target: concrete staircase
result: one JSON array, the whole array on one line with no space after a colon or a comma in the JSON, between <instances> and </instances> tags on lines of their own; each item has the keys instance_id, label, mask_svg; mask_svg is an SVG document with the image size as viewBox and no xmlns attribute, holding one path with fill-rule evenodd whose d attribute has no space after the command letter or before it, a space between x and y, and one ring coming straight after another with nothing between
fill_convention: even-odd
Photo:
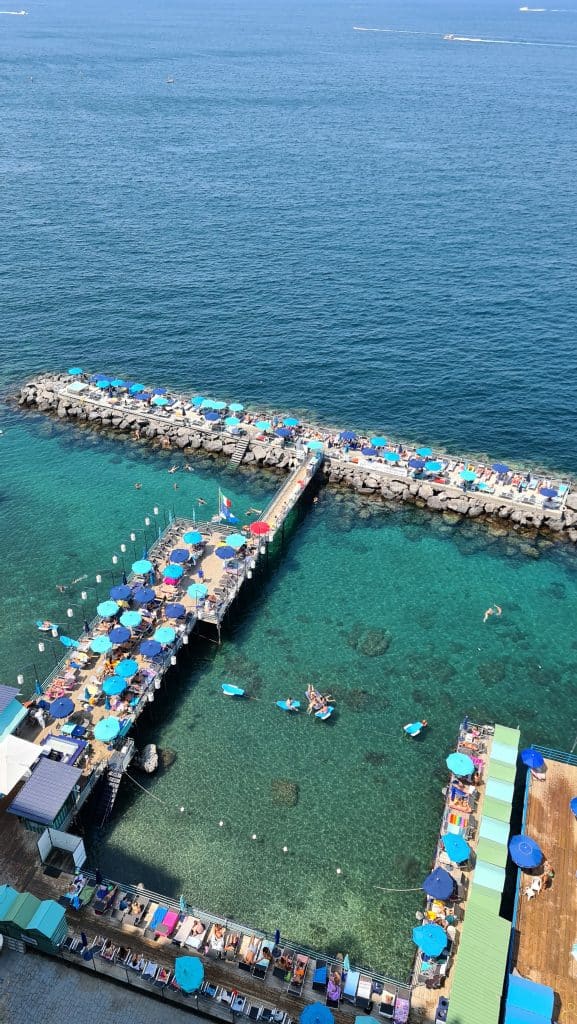
<instances>
[{"instance_id":1,"label":"concrete staircase","mask_svg":"<svg viewBox=\"0 0 577 1024\"><path fill-rule=\"evenodd\" d=\"M249 446L249 442L248 438L244 437L239 439L231 456L231 465L235 467L239 466Z\"/></svg>"}]
</instances>

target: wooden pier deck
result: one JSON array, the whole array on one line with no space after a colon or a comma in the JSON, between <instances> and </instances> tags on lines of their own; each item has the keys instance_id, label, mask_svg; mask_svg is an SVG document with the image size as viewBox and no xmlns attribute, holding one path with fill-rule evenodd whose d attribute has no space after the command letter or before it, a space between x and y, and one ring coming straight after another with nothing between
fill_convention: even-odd
<instances>
[{"instance_id":1,"label":"wooden pier deck","mask_svg":"<svg viewBox=\"0 0 577 1024\"><path fill-rule=\"evenodd\" d=\"M570 800L577 795L577 766L546 759L546 781L531 779L527 805L525 832L538 842L556 872L552 886L531 899L519 893L515 942L516 952L514 963L516 971L523 976L554 989L557 997L555 1020L560 1024L577 1024L577 962L570 953L577 938L577 823L569 808ZM531 884L532 878L521 872L521 890Z\"/></svg>"}]
</instances>

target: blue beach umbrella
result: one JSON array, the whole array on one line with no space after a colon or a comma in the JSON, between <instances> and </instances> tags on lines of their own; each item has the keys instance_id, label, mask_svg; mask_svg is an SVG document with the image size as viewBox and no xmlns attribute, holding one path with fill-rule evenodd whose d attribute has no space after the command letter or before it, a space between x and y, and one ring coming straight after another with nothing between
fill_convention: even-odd
<instances>
[{"instance_id":1,"label":"blue beach umbrella","mask_svg":"<svg viewBox=\"0 0 577 1024\"><path fill-rule=\"evenodd\" d=\"M115 388L123 388L126 386L126 382L123 379L119 378L114 378L111 382L111 386Z\"/></svg>"},{"instance_id":2,"label":"blue beach umbrella","mask_svg":"<svg viewBox=\"0 0 577 1024\"><path fill-rule=\"evenodd\" d=\"M180 603L170 603L165 606L164 613L167 618L176 619L183 617L186 613L186 609L184 605Z\"/></svg>"},{"instance_id":3,"label":"blue beach umbrella","mask_svg":"<svg viewBox=\"0 0 577 1024\"><path fill-rule=\"evenodd\" d=\"M134 592L133 597L134 601L138 604L150 604L156 597L156 593L152 588L146 587L140 587Z\"/></svg>"},{"instance_id":4,"label":"blue beach umbrella","mask_svg":"<svg viewBox=\"0 0 577 1024\"><path fill-rule=\"evenodd\" d=\"M477 479L477 473L471 470L465 469L459 472L459 478L466 482L472 482Z\"/></svg>"},{"instance_id":5,"label":"blue beach umbrella","mask_svg":"<svg viewBox=\"0 0 577 1024\"><path fill-rule=\"evenodd\" d=\"M132 564L132 572L138 575L144 575L152 571L154 567L152 563L146 558L141 559L137 560Z\"/></svg>"},{"instance_id":6,"label":"blue beach umbrella","mask_svg":"<svg viewBox=\"0 0 577 1024\"><path fill-rule=\"evenodd\" d=\"M50 705L50 714L55 718L66 718L74 711L75 707L74 703L69 697L60 697L52 702Z\"/></svg>"},{"instance_id":7,"label":"blue beach umbrella","mask_svg":"<svg viewBox=\"0 0 577 1024\"><path fill-rule=\"evenodd\" d=\"M416 454L423 458L427 458L431 457L433 453L431 448L426 446L416 448Z\"/></svg>"},{"instance_id":8,"label":"blue beach umbrella","mask_svg":"<svg viewBox=\"0 0 577 1024\"><path fill-rule=\"evenodd\" d=\"M97 604L97 612L99 616L106 618L114 616L119 610L118 604L112 600L106 600Z\"/></svg>"},{"instance_id":9,"label":"blue beach umbrella","mask_svg":"<svg viewBox=\"0 0 577 1024\"><path fill-rule=\"evenodd\" d=\"M113 628L108 635L109 640L114 644L120 644L124 643L130 639L131 635L130 629L122 625Z\"/></svg>"},{"instance_id":10,"label":"blue beach umbrella","mask_svg":"<svg viewBox=\"0 0 577 1024\"><path fill-rule=\"evenodd\" d=\"M110 717L103 718L95 725L94 734L95 739L105 742L109 742L115 739L120 734L120 721L115 716L108 716Z\"/></svg>"},{"instance_id":11,"label":"blue beach umbrella","mask_svg":"<svg viewBox=\"0 0 577 1024\"><path fill-rule=\"evenodd\" d=\"M152 400L152 404L158 407L163 407L169 404L170 400L163 396L159 395L155 395Z\"/></svg>"},{"instance_id":12,"label":"blue beach umbrella","mask_svg":"<svg viewBox=\"0 0 577 1024\"><path fill-rule=\"evenodd\" d=\"M543 853L540 847L533 839L526 835L518 835L511 838L509 845L509 852L514 863L521 868L536 868L543 862Z\"/></svg>"},{"instance_id":13,"label":"blue beach umbrella","mask_svg":"<svg viewBox=\"0 0 577 1024\"><path fill-rule=\"evenodd\" d=\"M153 638L155 640L162 645L166 645L171 643L175 640L176 634L175 630L171 627L160 627L155 632Z\"/></svg>"},{"instance_id":14,"label":"blue beach umbrella","mask_svg":"<svg viewBox=\"0 0 577 1024\"><path fill-rule=\"evenodd\" d=\"M101 654L107 653L112 647L112 643L108 636L100 635L93 638L90 643L90 648L94 653Z\"/></svg>"},{"instance_id":15,"label":"blue beach umbrella","mask_svg":"<svg viewBox=\"0 0 577 1024\"><path fill-rule=\"evenodd\" d=\"M498 463L493 464L491 468L494 472L500 475L510 472L510 467L506 464L496 462Z\"/></svg>"},{"instance_id":16,"label":"blue beach umbrella","mask_svg":"<svg viewBox=\"0 0 577 1024\"><path fill-rule=\"evenodd\" d=\"M208 411L204 414L206 420L210 422L217 422L220 418L219 413L215 411Z\"/></svg>"},{"instance_id":17,"label":"blue beach umbrella","mask_svg":"<svg viewBox=\"0 0 577 1024\"><path fill-rule=\"evenodd\" d=\"M372 447L377 448L386 447L388 443L387 439L382 436L375 436L370 439L370 443Z\"/></svg>"},{"instance_id":18,"label":"blue beach umbrella","mask_svg":"<svg viewBox=\"0 0 577 1024\"><path fill-rule=\"evenodd\" d=\"M205 398L203 400L201 408L204 410L215 410L215 401L211 399Z\"/></svg>"},{"instance_id":19,"label":"blue beach umbrella","mask_svg":"<svg viewBox=\"0 0 577 1024\"><path fill-rule=\"evenodd\" d=\"M384 456L385 460L389 462L393 463L400 462L401 458L400 454L396 452L386 452Z\"/></svg>"},{"instance_id":20,"label":"blue beach umbrella","mask_svg":"<svg viewBox=\"0 0 577 1024\"><path fill-rule=\"evenodd\" d=\"M155 388L152 393L156 396L166 396L167 394L167 389L165 388Z\"/></svg>"},{"instance_id":21,"label":"blue beach umbrella","mask_svg":"<svg viewBox=\"0 0 577 1024\"><path fill-rule=\"evenodd\" d=\"M139 626L142 621L142 615L136 611L130 610L123 613L120 618L120 622L124 627L133 628Z\"/></svg>"},{"instance_id":22,"label":"blue beach umbrella","mask_svg":"<svg viewBox=\"0 0 577 1024\"><path fill-rule=\"evenodd\" d=\"M575 797L571 799L570 804L570 808L572 812L576 817L577 815L577 797Z\"/></svg>"},{"instance_id":23,"label":"blue beach umbrella","mask_svg":"<svg viewBox=\"0 0 577 1024\"><path fill-rule=\"evenodd\" d=\"M324 450L324 443L319 440L312 440L307 443L307 449L314 451L320 451Z\"/></svg>"},{"instance_id":24,"label":"blue beach umbrella","mask_svg":"<svg viewBox=\"0 0 577 1024\"><path fill-rule=\"evenodd\" d=\"M108 375L104 373L96 373L90 376L90 382L95 383L99 381L100 380L108 379Z\"/></svg>"},{"instance_id":25,"label":"blue beach umbrella","mask_svg":"<svg viewBox=\"0 0 577 1024\"><path fill-rule=\"evenodd\" d=\"M366 457L377 457L378 453L377 449L373 447L363 447L361 450L361 454Z\"/></svg>"},{"instance_id":26,"label":"blue beach umbrella","mask_svg":"<svg viewBox=\"0 0 577 1024\"><path fill-rule=\"evenodd\" d=\"M548 487L542 487L539 492L543 497L548 498L553 498L558 496L558 492L557 489Z\"/></svg>"},{"instance_id":27,"label":"blue beach umbrella","mask_svg":"<svg viewBox=\"0 0 577 1024\"><path fill-rule=\"evenodd\" d=\"M74 648L78 647L78 641L75 640L64 635L60 635L58 639L63 646L67 648Z\"/></svg>"},{"instance_id":28,"label":"blue beach umbrella","mask_svg":"<svg viewBox=\"0 0 577 1024\"><path fill-rule=\"evenodd\" d=\"M124 692L127 686L127 680L117 675L112 675L105 679L101 689L106 696L117 696Z\"/></svg>"},{"instance_id":29,"label":"blue beach umbrella","mask_svg":"<svg viewBox=\"0 0 577 1024\"><path fill-rule=\"evenodd\" d=\"M120 661L115 668L115 674L123 678L129 678L137 673L139 669L138 662L134 659L130 658Z\"/></svg>"},{"instance_id":30,"label":"blue beach umbrella","mask_svg":"<svg viewBox=\"0 0 577 1024\"><path fill-rule=\"evenodd\" d=\"M216 548L215 553L217 556L223 560L227 560L233 558L236 553L233 547L227 545L223 545Z\"/></svg>"},{"instance_id":31,"label":"blue beach umbrella","mask_svg":"<svg viewBox=\"0 0 577 1024\"><path fill-rule=\"evenodd\" d=\"M228 405L229 410L233 413L238 413L244 411L244 406L242 403L234 402Z\"/></svg>"},{"instance_id":32,"label":"blue beach umbrella","mask_svg":"<svg viewBox=\"0 0 577 1024\"><path fill-rule=\"evenodd\" d=\"M181 548L176 548L170 553L169 560L172 563L184 563L188 561L190 557L190 553L187 549Z\"/></svg>"},{"instance_id":33,"label":"blue beach umbrella","mask_svg":"<svg viewBox=\"0 0 577 1024\"><path fill-rule=\"evenodd\" d=\"M442 462L435 460L430 460L425 463L425 469L430 472L439 472L442 468Z\"/></svg>"},{"instance_id":34,"label":"blue beach umbrella","mask_svg":"<svg viewBox=\"0 0 577 1024\"><path fill-rule=\"evenodd\" d=\"M271 420L259 420L255 422L255 426L259 431L265 432L270 429L271 425Z\"/></svg>"},{"instance_id":35,"label":"blue beach umbrella","mask_svg":"<svg viewBox=\"0 0 577 1024\"><path fill-rule=\"evenodd\" d=\"M219 412L224 411L227 407L227 403L223 401L212 401L212 409Z\"/></svg>"},{"instance_id":36,"label":"blue beach umbrella","mask_svg":"<svg viewBox=\"0 0 577 1024\"><path fill-rule=\"evenodd\" d=\"M415 469L422 469L425 465L425 461L419 458L415 457L411 457L408 462L408 467Z\"/></svg>"},{"instance_id":37,"label":"blue beach umbrella","mask_svg":"<svg viewBox=\"0 0 577 1024\"><path fill-rule=\"evenodd\" d=\"M148 658L153 658L160 654L162 650L162 645L154 640L144 640L139 647L139 653Z\"/></svg>"},{"instance_id":38,"label":"blue beach umbrella","mask_svg":"<svg viewBox=\"0 0 577 1024\"><path fill-rule=\"evenodd\" d=\"M225 544L237 549L241 547L247 543L247 538L243 534L239 533L232 533L225 538Z\"/></svg>"},{"instance_id":39,"label":"blue beach umbrella","mask_svg":"<svg viewBox=\"0 0 577 1024\"><path fill-rule=\"evenodd\" d=\"M82 368L78 367L72 367L67 370L68 375L75 376L81 375L83 372Z\"/></svg>"},{"instance_id":40,"label":"blue beach umbrella","mask_svg":"<svg viewBox=\"0 0 577 1024\"><path fill-rule=\"evenodd\" d=\"M191 400L191 404L196 407L199 408L203 405L205 401L204 397L200 396L194 396Z\"/></svg>"},{"instance_id":41,"label":"blue beach umbrella","mask_svg":"<svg viewBox=\"0 0 577 1024\"><path fill-rule=\"evenodd\" d=\"M188 596L195 600L200 600L206 597L208 593L208 589L207 586L201 583L193 583L188 587L187 592Z\"/></svg>"},{"instance_id":42,"label":"blue beach umbrella","mask_svg":"<svg viewBox=\"0 0 577 1024\"><path fill-rule=\"evenodd\" d=\"M96 383L97 388L102 390L107 389L111 386L111 381L106 378L101 378Z\"/></svg>"},{"instance_id":43,"label":"blue beach umbrella","mask_svg":"<svg viewBox=\"0 0 577 1024\"><path fill-rule=\"evenodd\" d=\"M292 428L298 426L300 421L294 417L285 417L283 420L283 425L286 427L290 427Z\"/></svg>"},{"instance_id":44,"label":"blue beach umbrella","mask_svg":"<svg viewBox=\"0 0 577 1024\"><path fill-rule=\"evenodd\" d=\"M520 756L523 764L532 769L541 769L544 767L545 763L543 756L539 751L531 748L522 750Z\"/></svg>"},{"instance_id":45,"label":"blue beach umbrella","mask_svg":"<svg viewBox=\"0 0 577 1024\"><path fill-rule=\"evenodd\" d=\"M334 1017L329 1007L325 1003L315 1002L307 1005L302 1011L299 1017L299 1024L334 1024Z\"/></svg>"},{"instance_id":46,"label":"blue beach umbrella","mask_svg":"<svg viewBox=\"0 0 577 1024\"><path fill-rule=\"evenodd\" d=\"M151 392L143 391L138 393L134 396L136 400L144 401L148 401L152 398Z\"/></svg>"},{"instance_id":47,"label":"blue beach umbrella","mask_svg":"<svg viewBox=\"0 0 577 1024\"><path fill-rule=\"evenodd\" d=\"M195 530L191 530L186 532L183 536L183 540L188 544L195 545L202 543L203 539L202 535L199 531Z\"/></svg>"},{"instance_id":48,"label":"blue beach umbrella","mask_svg":"<svg viewBox=\"0 0 577 1024\"><path fill-rule=\"evenodd\" d=\"M285 438L285 439L291 437L291 432L289 428L283 426L276 429L275 433L278 437Z\"/></svg>"},{"instance_id":49,"label":"blue beach umbrella","mask_svg":"<svg viewBox=\"0 0 577 1024\"><path fill-rule=\"evenodd\" d=\"M342 431L339 435L339 439L346 442L351 442L357 439L357 434L353 431Z\"/></svg>"},{"instance_id":50,"label":"blue beach umbrella","mask_svg":"<svg viewBox=\"0 0 577 1024\"><path fill-rule=\"evenodd\" d=\"M438 867L431 872L423 882L422 887L426 894L434 898L445 900L451 897L455 888L455 884L454 880L450 874L442 868Z\"/></svg>"},{"instance_id":51,"label":"blue beach umbrella","mask_svg":"<svg viewBox=\"0 0 577 1024\"><path fill-rule=\"evenodd\" d=\"M187 956L176 958L174 966L174 979L179 988L186 993L191 993L199 989L204 977L204 967L202 962L199 957Z\"/></svg>"},{"instance_id":52,"label":"blue beach umbrella","mask_svg":"<svg viewBox=\"0 0 577 1024\"><path fill-rule=\"evenodd\" d=\"M184 574L184 570L182 566L178 564L172 564L165 567L162 571L163 578L173 580L177 580L181 578Z\"/></svg>"},{"instance_id":53,"label":"blue beach umbrella","mask_svg":"<svg viewBox=\"0 0 577 1024\"><path fill-rule=\"evenodd\" d=\"M234 416L229 416L225 418L225 424L230 427L235 427L239 425L241 421L238 417Z\"/></svg>"},{"instance_id":54,"label":"blue beach umbrella","mask_svg":"<svg viewBox=\"0 0 577 1024\"><path fill-rule=\"evenodd\" d=\"M460 777L464 777L473 773L475 769L474 763L468 755L458 752L454 752L447 757L446 762L447 768L454 774Z\"/></svg>"},{"instance_id":55,"label":"blue beach umbrella","mask_svg":"<svg viewBox=\"0 0 577 1024\"><path fill-rule=\"evenodd\" d=\"M413 943L427 956L432 957L436 957L440 955L446 947L447 943L447 936L443 928L439 925L428 923L414 928L412 934Z\"/></svg>"},{"instance_id":56,"label":"blue beach umbrella","mask_svg":"<svg viewBox=\"0 0 577 1024\"><path fill-rule=\"evenodd\" d=\"M115 601L126 601L130 597L132 592L130 587L127 585L122 584L122 585L113 586L109 592L109 597Z\"/></svg>"},{"instance_id":57,"label":"blue beach umbrella","mask_svg":"<svg viewBox=\"0 0 577 1024\"><path fill-rule=\"evenodd\" d=\"M465 839L460 834L448 833L441 836L442 843L449 858L456 863L462 863L468 860L471 852L471 850Z\"/></svg>"},{"instance_id":58,"label":"blue beach umbrella","mask_svg":"<svg viewBox=\"0 0 577 1024\"><path fill-rule=\"evenodd\" d=\"M129 390L131 394L135 395L144 391L145 391L145 386L139 383L133 383L129 386Z\"/></svg>"}]
</instances>

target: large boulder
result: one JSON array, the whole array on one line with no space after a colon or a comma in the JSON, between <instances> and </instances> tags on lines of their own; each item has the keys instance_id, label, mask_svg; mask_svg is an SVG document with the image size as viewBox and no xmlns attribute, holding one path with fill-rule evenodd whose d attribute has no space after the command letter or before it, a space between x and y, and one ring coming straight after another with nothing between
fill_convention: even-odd
<instances>
[{"instance_id":1,"label":"large boulder","mask_svg":"<svg viewBox=\"0 0 577 1024\"><path fill-rule=\"evenodd\" d=\"M449 511L465 515L469 510L469 500L465 497L458 497L456 498L452 497L446 503L446 507Z\"/></svg>"},{"instance_id":2,"label":"large boulder","mask_svg":"<svg viewBox=\"0 0 577 1024\"><path fill-rule=\"evenodd\" d=\"M577 491L571 491L568 495L566 499L566 508L577 511Z\"/></svg>"}]
</instances>

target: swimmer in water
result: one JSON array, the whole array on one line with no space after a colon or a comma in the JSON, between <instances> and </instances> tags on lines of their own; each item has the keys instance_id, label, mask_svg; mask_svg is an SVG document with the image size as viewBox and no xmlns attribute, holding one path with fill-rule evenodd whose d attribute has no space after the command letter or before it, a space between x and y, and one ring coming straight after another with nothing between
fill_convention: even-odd
<instances>
[{"instance_id":1,"label":"swimmer in water","mask_svg":"<svg viewBox=\"0 0 577 1024\"><path fill-rule=\"evenodd\" d=\"M491 615L497 615L497 617L501 616L502 612L502 608L495 604L486 610L483 617L483 622L485 623Z\"/></svg>"},{"instance_id":2,"label":"swimmer in water","mask_svg":"<svg viewBox=\"0 0 577 1024\"><path fill-rule=\"evenodd\" d=\"M134 488L137 490L141 489L142 488L142 484L138 482L134 484Z\"/></svg>"}]
</instances>

